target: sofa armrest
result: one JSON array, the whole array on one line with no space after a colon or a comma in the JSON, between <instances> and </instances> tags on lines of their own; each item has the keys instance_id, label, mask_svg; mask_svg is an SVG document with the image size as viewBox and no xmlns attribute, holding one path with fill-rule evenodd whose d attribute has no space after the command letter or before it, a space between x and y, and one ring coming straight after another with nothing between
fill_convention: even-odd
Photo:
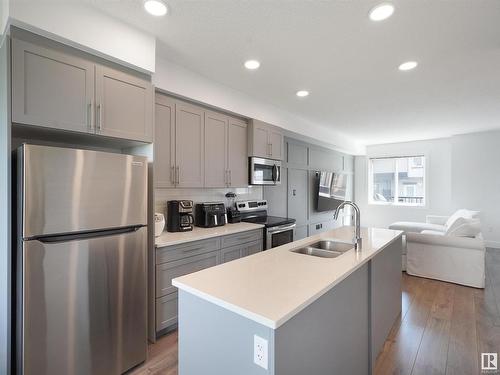
<instances>
[{"instance_id":1,"label":"sofa armrest","mask_svg":"<svg viewBox=\"0 0 500 375\"><path fill-rule=\"evenodd\" d=\"M485 247L484 240L480 236L475 238L463 237L440 235L433 234L411 233L406 233L406 239L407 243L412 242L430 245L451 247L472 249L480 251L485 251Z\"/></svg>"},{"instance_id":2,"label":"sofa armrest","mask_svg":"<svg viewBox=\"0 0 500 375\"><path fill-rule=\"evenodd\" d=\"M426 223L433 224L441 225L445 225L447 220L448 220L449 216L430 215L427 215L426 218Z\"/></svg>"}]
</instances>

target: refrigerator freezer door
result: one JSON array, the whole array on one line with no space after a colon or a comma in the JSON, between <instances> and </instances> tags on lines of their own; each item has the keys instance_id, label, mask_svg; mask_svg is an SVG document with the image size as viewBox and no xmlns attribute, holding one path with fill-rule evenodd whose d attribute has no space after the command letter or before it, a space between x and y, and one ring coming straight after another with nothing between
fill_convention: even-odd
<instances>
[{"instance_id":1,"label":"refrigerator freezer door","mask_svg":"<svg viewBox=\"0 0 500 375\"><path fill-rule=\"evenodd\" d=\"M147 224L147 159L143 157L93 151L33 145L22 145L19 150L19 184L23 223L23 238L56 234Z\"/></svg>"},{"instance_id":2,"label":"refrigerator freezer door","mask_svg":"<svg viewBox=\"0 0 500 375\"><path fill-rule=\"evenodd\" d=\"M146 228L142 227L136 231L123 234L57 243L45 243L35 240L23 242L23 290L24 302L21 307L23 327L19 353L24 375L84 374L103 375L117 375L145 360L147 348L146 261Z\"/></svg>"}]
</instances>

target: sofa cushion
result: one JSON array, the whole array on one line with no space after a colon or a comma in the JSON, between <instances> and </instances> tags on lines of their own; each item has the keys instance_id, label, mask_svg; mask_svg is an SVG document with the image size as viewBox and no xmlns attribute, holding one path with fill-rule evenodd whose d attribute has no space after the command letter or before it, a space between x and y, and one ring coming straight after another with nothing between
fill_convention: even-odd
<instances>
[{"instance_id":1,"label":"sofa cushion","mask_svg":"<svg viewBox=\"0 0 500 375\"><path fill-rule=\"evenodd\" d=\"M432 230L423 230L423 231L419 233L423 234L432 235L444 236L445 234L445 232L438 231Z\"/></svg>"},{"instance_id":2,"label":"sofa cushion","mask_svg":"<svg viewBox=\"0 0 500 375\"><path fill-rule=\"evenodd\" d=\"M446 227L448 228L454 225L455 221L459 220L460 218L469 219L478 218L479 212L480 211L473 211L465 209L459 209L449 217L445 224ZM460 224L456 224L459 225L464 224L462 223Z\"/></svg>"},{"instance_id":3,"label":"sofa cushion","mask_svg":"<svg viewBox=\"0 0 500 375\"><path fill-rule=\"evenodd\" d=\"M431 230L445 233L447 228L443 225L434 224L417 222L401 222L397 222L393 223L389 226L389 229L400 230L406 232L419 233L425 230Z\"/></svg>"},{"instance_id":4,"label":"sofa cushion","mask_svg":"<svg viewBox=\"0 0 500 375\"><path fill-rule=\"evenodd\" d=\"M446 231L446 235L450 236L467 237L476 237L481 231L481 225L479 219L470 219L461 217L455 220L453 224L449 227L448 227Z\"/></svg>"}]
</instances>

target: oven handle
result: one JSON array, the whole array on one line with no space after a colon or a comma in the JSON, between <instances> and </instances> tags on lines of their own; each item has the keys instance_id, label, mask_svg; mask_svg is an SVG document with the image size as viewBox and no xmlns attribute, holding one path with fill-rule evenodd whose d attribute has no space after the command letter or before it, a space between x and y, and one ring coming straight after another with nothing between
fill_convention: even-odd
<instances>
[{"instance_id":1,"label":"oven handle","mask_svg":"<svg viewBox=\"0 0 500 375\"><path fill-rule=\"evenodd\" d=\"M293 224L289 224L275 227L273 227L267 230L268 233L271 234L276 234L284 232L292 229L296 227L296 225L294 222Z\"/></svg>"}]
</instances>

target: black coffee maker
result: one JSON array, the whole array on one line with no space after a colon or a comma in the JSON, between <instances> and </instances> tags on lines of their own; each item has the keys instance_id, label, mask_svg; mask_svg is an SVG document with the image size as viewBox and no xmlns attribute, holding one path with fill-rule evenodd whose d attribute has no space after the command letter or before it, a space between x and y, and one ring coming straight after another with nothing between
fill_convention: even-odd
<instances>
[{"instance_id":1,"label":"black coffee maker","mask_svg":"<svg viewBox=\"0 0 500 375\"><path fill-rule=\"evenodd\" d=\"M194 220L193 215L193 202L189 200L172 200L167 202L167 220L166 227L168 232L178 232L193 231L193 224Z\"/></svg>"}]
</instances>

